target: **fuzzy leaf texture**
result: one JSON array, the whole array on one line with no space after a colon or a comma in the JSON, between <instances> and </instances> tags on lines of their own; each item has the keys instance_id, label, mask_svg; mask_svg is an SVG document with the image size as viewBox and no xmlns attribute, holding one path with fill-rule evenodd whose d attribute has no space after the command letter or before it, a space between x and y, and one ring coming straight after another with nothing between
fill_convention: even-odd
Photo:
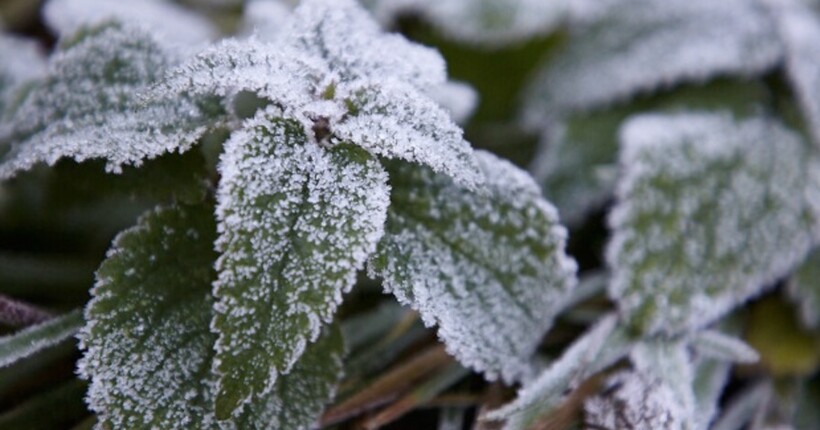
<instances>
[{"instance_id":1,"label":"fuzzy leaf texture","mask_svg":"<svg viewBox=\"0 0 820 430\"><path fill-rule=\"evenodd\" d=\"M672 115L648 115L632 118L621 131L622 150L620 162L623 171L617 192L618 202L609 219L614 232L606 255L613 275L608 292L633 328L645 333L664 333L670 335L694 331L712 322L788 273L804 258L818 237L817 161L812 155L806 142L774 121L763 117L737 121L727 114L692 113Z\"/></svg>"},{"instance_id":2,"label":"fuzzy leaf texture","mask_svg":"<svg viewBox=\"0 0 820 430\"><path fill-rule=\"evenodd\" d=\"M604 10L596 13L596 18L573 27L569 41L564 48L537 76L530 89L524 113L528 122L538 124L544 117L577 110L582 110L626 99L638 92L647 92L682 82L702 82L713 76L729 74L755 75L773 66L779 60L782 50L773 23L765 8L753 1L741 0L714 1L710 0L626 0L617 2L600 2Z\"/></svg>"},{"instance_id":3,"label":"fuzzy leaf texture","mask_svg":"<svg viewBox=\"0 0 820 430\"><path fill-rule=\"evenodd\" d=\"M165 70L178 60L155 36L133 27L112 23L82 30L69 39L62 39L60 48L50 59L45 79L29 92L17 108L7 113L7 121L0 123L0 143L4 147L0 159L0 178L8 178L41 162L53 164L63 157L69 157L78 161L101 158L107 160L107 170L119 172L122 165L140 165L143 160L173 151L183 151L192 145L205 131L207 122L197 115L199 108L185 98L145 101L139 95L161 78Z\"/></svg>"},{"instance_id":4,"label":"fuzzy leaf texture","mask_svg":"<svg viewBox=\"0 0 820 430\"><path fill-rule=\"evenodd\" d=\"M334 329L309 348L304 357L288 376L280 379L272 391L247 408L244 414L231 421L217 422L214 411L215 378L211 371L216 335L209 330L212 313L211 283L216 276L212 264L217 255L213 250L216 228L210 205L176 206L154 210L143 216L136 226L120 234L99 271L91 302L86 310L87 324L82 333L82 345L86 352L80 363L80 374L92 380L88 396L91 408L99 415L99 428L162 429L302 429L311 426L332 394L341 371L341 357L344 348L338 330Z\"/></svg>"},{"instance_id":5,"label":"fuzzy leaf texture","mask_svg":"<svg viewBox=\"0 0 820 430\"><path fill-rule=\"evenodd\" d=\"M226 143L220 166L222 177L218 191L219 238L216 246L222 254L217 262L219 277L214 289L217 300L213 329L219 333L215 370L218 376L217 416L226 419L242 405L270 391L278 375L289 372L308 344L316 339L325 323L330 321L345 292L351 288L360 269L382 235L389 199L386 173L377 160L362 149L348 144L338 144L327 150L308 138L297 121L270 117L276 110L267 110L251 120Z\"/></svg>"},{"instance_id":6,"label":"fuzzy leaf texture","mask_svg":"<svg viewBox=\"0 0 820 430\"><path fill-rule=\"evenodd\" d=\"M21 330L13 334L0 337L0 368L5 367L40 351L55 345L75 335L83 323L82 314L78 311L73 311L36 325Z\"/></svg>"},{"instance_id":7,"label":"fuzzy leaf texture","mask_svg":"<svg viewBox=\"0 0 820 430\"><path fill-rule=\"evenodd\" d=\"M556 210L540 196L540 192L529 176L509 163L480 150L477 154L480 167L486 177L486 189L475 192L453 183L448 177L436 174L429 169L407 164L394 165L390 172L392 192L386 234L370 264L370 274L383 278L385 287L402 302L418 310L427 326L438 325L439 335L451 353L464 364L483 373L490 379L518 380L528 374L530 361L543 335L563 306L575 284L576 263L565 254L566 229L559 225Z\"/></svg>"}]
</instances>

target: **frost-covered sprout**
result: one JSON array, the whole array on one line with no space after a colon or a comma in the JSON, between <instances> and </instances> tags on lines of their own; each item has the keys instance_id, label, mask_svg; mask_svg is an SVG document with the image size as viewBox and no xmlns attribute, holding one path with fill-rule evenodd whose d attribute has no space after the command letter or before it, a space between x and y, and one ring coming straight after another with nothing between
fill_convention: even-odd
<instances>
[{"instance_id":1,"label":"frost-covered sprout","mask_svg":"<svg viewBox=\"0 0 820 430\"><path fill-rule=\"evenodd\" d=\"M388 266L373 269L403 301L421 310L427 322L439 324L441 336L459 360L493 378L517 379L527 374L537 343L566 302L574 282L574 263L564 254L565 233L554 212L525 173L488 155L475 155L450 115L463 117L470 107L471 91L448 85L442 58L435 51L411 43L401 36L384 34L354 1L307 0L294 10L271 41L231 39L217 43L192 56L162 42L149 22L133 26L114 21L82 29L62 39L44 77L0 126L0 138L8 147L0 171L7 178L40 162L54 163L61 158L106 160L111 171L170 152L186 152L210 130L223 129L231 133L218 164L215 237L199 209L171 208L145 217L136 228L121 235L100 272L83 337L86 351L81 373L91 380L90 404L113 427L228 426L257 418L275 423L269 404L293 384L309 383L298 373L308 364L341 300L370 256ZM408 234L428 257L446 256L448 260L405 259L406 248L388 253L394 233ZM437 88L454 89L450 113L430 97ZM324 388L298 413L315 415L330 388ZM387 209L392 203L421 197L425 207ZM184 271L157 273L160 257L170 266L185 259ZM184 235L179 230L186 221L200 223L199 231ZM422 230L431 221L449 241ZM215 259L215 279L204 270ZM391 194L388 182L407 185ZM394 273L411 274L417 286ZM435 307L429 300L447 291ZM214 281L212 291L198 290ZM95 22L94 13L80 21Z\"/></svg>"}]
</instances>

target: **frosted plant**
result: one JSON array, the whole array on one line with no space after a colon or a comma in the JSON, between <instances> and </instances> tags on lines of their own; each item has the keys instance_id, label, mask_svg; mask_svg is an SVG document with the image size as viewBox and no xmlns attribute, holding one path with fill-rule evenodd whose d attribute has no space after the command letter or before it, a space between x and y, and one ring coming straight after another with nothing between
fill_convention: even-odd
<instances>
[{"instance_id":1,"label":"frosted plant","mask_svg":"<svg viewBox=\"0 0 820 430\"><path fill-rule=\"evenodd\" d=\"M390 22L400 15L408 13L419 14L449 37L462 42L495 48L524 41L531 38L548 34L556 28L568 14L570 0L443 0L364 0L363 3L368 6L381 21Z\"/></svg>"},{"instance_id":2,"label":"frosted plant","mask_svg":"<svg viewBox=\"0 0 820 430\"><path fill-rule=\"evenodd\" d=\"M2 34L0 38L0 55L4 60L0 65L0 120L4 116L7 109L16 103L21 91L25 89L26 85L41 77L45 71L45 62L35 41L27 40L19 37Z\"/></svg>"},{"instance_id":3,"label":"frosted plant","mask_svg":"<svg viewBox=\"0 0 820 430\"><path fill-rule=\"evenodd\" d=\"M632 119L622 130L621 177L618 188L618 203L611 214L610 223L614 232L608 251L608 260L613 272L609 292L623 314L635 328L645 333L679 334L702 328L749 298L758 294L797 267L817 240L818 210L816 173L817 161L806 142L773 120L760 118L738 121L725 114L693 113L672 115L647 115Z\"/></svg>"},{"instance_id":4,"label":"frosted plant","mask_svg":"<svg viewBox=\"0 0 820 430\"><path fill-rule=\"evenodd\" d=\"M797 271L789 282L788 289L789 294L797 305L799 309L802 322L808 327L816 328L820 327L820 252L814 251Z\"/></svg>"},{"instance_id":5,"label":"frosted plant","mask_svg":"<svg viewBox=\"0 0 820 430\"><path fill-rule=\"evenodd\" d=\"M434 50L410 43L400 35L385 34L354 1L307 0L289 14L281 29L265 41L256 37L222 40L192 55L164 44L150 25L128 26L115 21L84 28L60 41L60 50L51 57L46 75L0 128L0 138L9 148L0 167L6 179L43 161L53 165L61 158L106 160L110 172L171 152L186 152L211 132L228 131L217 168L215 220L199 207L163 209L143 217L135 228L120 235L99 272L82 337L86 352L80 373L92 382L88 401L106 426L131 428L230 427L256 420L255 428L276 428L278 419L296 428L308 426L328 397L335 377L323 339L340 303L369 259L370 269L400 301L418 309L427 325L436 325L447 348L459 361L492 379L517 380L531 374L535 349L556 315L573 300L576 264L564 253L566 234L554 211L525 172L486 153L474 153L451 117L465 117L474 97L468 88L447 83L443 59ZM453 110L449 112L430 96L434 93Z\"/></svg>"},{"instance_id":6,"label":"frosted plant","mask_svg":"<svg viewBox=\"0 0 820 430\"><path fill-rule=\"evenodd\" d=\"M179 60L164 44L151 34L133 27L117 24L105 24L92 29L82 30L72 37L62 40L59 51L50 58L45 76L38 85L34 85L0 123L0 142L5 146L0 163L0 178L8 178L42 161L52 165L65 156L79 161L98 158L106 159L108 170L118 171L126 164L136 165L167 152L187 150L213 123L200 106L184 98L144 100L139 96L159 80L167 70Z\"/></svg>"},{"instance_id":7,"label":"frosted plant","mask_svg":"<svg viewBox=\"0 0 820 430\"><path fill-rule=\"evenodd\" d=\"M27 328L11 335L0 337L0 368L5 367L29 356L39 351L53 346L75 335L83 322L79 311L73 311L66 314Z\"/></svg>"}]
</instances>

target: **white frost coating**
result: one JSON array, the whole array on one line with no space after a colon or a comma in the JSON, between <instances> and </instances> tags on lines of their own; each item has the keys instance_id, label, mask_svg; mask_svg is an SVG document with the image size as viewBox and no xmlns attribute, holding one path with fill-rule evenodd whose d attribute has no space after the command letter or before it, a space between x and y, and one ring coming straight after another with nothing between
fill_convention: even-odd
<instances>
[{"instance_id":1,"label":"white frost coating","mask_svg":"<svg viewBox=\"0 0 820 430\"><path fill-rule=\"evenodd\" d=\"M242 32L247 35L254 35L261 40L275 40L278 36L279 32L284 25L291 14L292 8L288 1L284 0L249 0L244 6L242 26Z\"/></svg>"},{"instance_id":2,"label":"white frost coating","mask_svg":"<svg viewBox=\"0 0 820 430\"><path fill-rule=\"evenodd\" d=\"M554 362L535 379L530 383L524 385L513 402L487 414L486 419L493 420L505 420L504 430L527 430L536 420L552 411L566 395L567 390L576 386L592 375L608 367L627 354L631 346L631 341L627 339L624 333L616 327L618 320L613 314L605 317L578 339Z\"/></svg>"},{"instance_id":3,"label":"white frost coating","mask_svg":"<svg viewBox=\"0 0 820 430\"><path fill-rule=\"evenodd\" d=\"M715 330L704 330L696 333L691 341L692 348L701 356L724 361L743 363L753 363L759 361L759 355L752 347L740 339L730 335L725 334Z\"/></svg>"},{"instance_id":4,"label":"white frost coating","mask_svg":"<svg viewBox=\"0 0 820 430\"><path fill-rule=\"evenodd\" d=\"M559 223L555 209L540 196L540 192L526 173L486 152L477 151L480 169L486 176L485 187L475 193L455 184L448 178L416 166L405 164L391 170L392 199L388 220L388 230L369 266L371 275L383 278L386 290L395 294L399 301L418 310L426 326L439 325L438 333L450 353L465 365L484 373L488 379L520 380L532 372L530 365L535 350L576 283L576 264L564 251L567 232Z\"/></svg>"},{"instance_id":5,"label":"white frost coating","mask_svg":"<svg viewBox=\"0 0 820 430\"><path fill-rule=\"evenodd\" d=\"M444 60L436 50L410 42L401 35L384 33L366 11L353 0L304 0L294 12L280 33L281 37L278 41L280 45L293 47L300 51L324 59L342 81L364 79L378 80L391 77L422 89L446 81L446 70Z\"/></svg>"},{"instance_id":6,"label":"white frost coating","mask_svg":"<svg viewBox=\"0 0 820 430\"><path fill-rule=\"evenodd\" d=\"M568 0L370 0L364 2L383 23L393 21L399 15L409 13L421 15L449 37L459 41L494 48L522 42L535 37L548 34L567 16Z\"/></svg>"},{"instance_id":7,"label":"white frost coating","mask_svg":"<svg viewBox=\"0 0 820 430\"><path fill-rule=\"evenodd\" d=\"M356 272L374 250L383 233L389 197L386 173L376 158L354 145L337 145L327 150L305 135L302 127L297 121L279 118L275 107L260 112L227 142L219 166L221 177L217 194L218 239L216 245L221 254L216 264L219 275L213 289L217 300L212 328L219 336L214 370L219 375L218 416L226 418L242 404L269 391L278 375L289 372L309 342L315 341L323 325L330 322L342 298L355 282Z\"/></svg>"},{"instance_id":8,"label":"white frost coating","mask_svg":"<svg viewBox=\"0 0 820 430\"><path fill-rule=\"evenodd\" d=\"M138 225L120 234L99 271L92 299L86 310L87 324L81 337L85 354L79 365L79 373L91 381L88 398L90 407L99 415L99 429L203 429L226 430L257 429L309 429L333 393L342 368L343 343L338 329L328 330L306 353L290 374L281 378L272 392L252 404L235 421L217 422L214 411L215 377L210 373L216 338L209 330L213 300L210 293L213 275L212 266L216 254L213 250L216 229L211 206L204 205L195 207L172 207L157 209L140 218Z\"/></svg>"},{"instance_id":9,"label":"white frost coating","mask_svg":"<svg viewBox=\"0 0 820 430\"><path fill-rule=\"evenodd\" d=\"M0 120L6 115L6 110L18 95L17 92L27 83L42 78L46 70L46 64L40 48L36 41L26 39L3 33L0 37L0 77Z\"/></svg>"},{"instance_id":10,"label":"white frost coating","mask_svg":"<svg viewBox=\"0 0 820 430\"><path fill-rule=\"evenodd\" d=\"M71 35L84 26L96 26L111 20L115 20L135 25L156 33L164 40L184 45L200 45L216 37L216 31L207 20L171 2L162 0L50 0L43 9L44 18L48 26L60 36Z\"/></svg>"},{"instance_id":11,"label":"white frost coating","mask_svg":"<svg viewBox=\"0 0 820 430\"><path fill-rule=\"evenodd\" d=\"M307 135L314 136L314 126L321 118L326 124L326 143L350 142L363 147L375 155L426 164L466 185L475 186L481 181L470 146L463 138L462 131L425 91L431 87L445 84L446 78L443 60L437 52L411 43L401 36L382 33L366 12L350 0L309 0L302 3L287 20L275 41L268 43L257 39L225 41L207 50L173 72L165 83L154 91L157 95L212 94L224 97L243 91L254 92L282 110L282 115L297 119L302 124Z\"/></svg>"},{"instance_id":12,"label":"white frost coating","mask_svg":"<svg viewBox=\"0 0 820 430\"><path fill-rule=\"evenodd\" d=\"M205 130L205 126L196 121L198 108L185 98L143 101L140 97L176 60L155 37L138 29L116 25L106 25L81 35L72 44L52 56L44 82L34 88L0 127L0 142L5 148L0 160L0 178L5 179L40 162L53 164L63 157L70 157L78 161L99 158L107 160L107 170L118 172L124 164L138 165L145 159L152 158L167 152L182 151L190 147Z\"/></svg>"},{"instance_id":13,"label":"white frost coating","mask_svg":"<svg viewBox=\"0 0 820 430\"><path fill-rule=\"evenodd\" d=\"M538 75L526 93L528 97L524 113L526 122L533 125L541 123L545 117L563 113L569 110L581 110L625 99L636 93L649 91L681 82L699 82L720 74L754 75L772 67L780 58L782 49L772 22L766 10L755 2L746 0L626 0L620 2L596 21L574 27L568 45Z\"/></svg>"},{"instance_id":14,"label":"white frost coating","mask_svg":"<svg viewBox=\"0 0 820 430\"><path fill-rule=\"evenodd\" d=\"M468 84L460 81L449 81L447 82L427 89L426 93L441 106L450 113L451 118L458 124L463 124L467 122L475 110L479 100L479 96L476 90Z\"/></svg>"},{"instance_id":15,"label":"white frost coating","mask_svg":"<svg viewBox=\"0 0 820 430\"><path fill-rule=\"evenodd\" d=\"M607 386L612 392L597 395L587 399L584 403L584 422L589 426L585 429L592 428L630 430L694 430L691 426L681 420L675 404L677 400L672 389L661 381L638 372L632 371L622 371L608 379Z\"/></svg>"},{"instance_id":16,"label":"white frost coating","mask_svg":"<svg viewBox=\"0 0 820 430\"><path fill-rule=\"evenodd\" d=\"M7 366L69 338L79 330L83 323L82 313L78 310L59 316L42 323L24 329L12 334L0 337L0 369Z\"/></svg>"},{"instance_id":17,"label":"white frost coating","mask_svg":"<svg viewBox=\"0 0 820 430\"><path fill-rule=\"evenodd\" d=\"M629 353L635 369L620 372L609 379L603 392L585 401L584 406L585 422L605 428L639 430L695 430L698 414L693 386L694 379L693 366L687 350L683 343L669 343L665 341L649 340L638 345Z\"/></svg>"},{"instance_id":18,"label":"white frost coating","mask_svg":"<svg viewBox=\"0 0 820 430\"><path fill-rule=\"evenodd\" d=\"M820 146L820 49L818 49L818 40L820 40L820 16L807 5L799 1L768 1L778 6L773 6L774 12L778 25L779 32L785 46L785 57L786 71L794 89L795 95L802 109L812 135L816 144Z\"/></svg>"},{"instance_id":19,"label":"white frost coating","mask_svg":"<svg viewBox=\"0 0 820 430\"><path fill-rule=\"evenodd\" d=\"M462 129L455 124L446 111L414 87L396 80L382 78L376 81L350 83L340 88L341 97L350 101L355 107L334 128L335 135L343 141L353 142L375 154L391 158L397 158L429 166L435 171L450 176L466 186L473 188L482 183L483 179L476 164L476 158L470 145L464 140Z\"/></svg>"},{"instance_id":20,"label":"white frost coating","mask_svg":"<svg viewBox=\"0 0 820 430\"><path fill-rule=\"evenodd\" d=\"M815 161L809 151L810 145L778 123L765 118L736 121L726 114L692 113L672 115L648 115L633 117L621 130L622 149L620 163L623 170L617 193L618 203L610 215L610 224L614 233L607 251L607 259L613 275L609 291L624 317L636 328L645 333L677 334L696 331L763 290L794 269L804 258L818 237L818 215L813 194L818 182L808 169Z\"/></svg>"}]
</instances>

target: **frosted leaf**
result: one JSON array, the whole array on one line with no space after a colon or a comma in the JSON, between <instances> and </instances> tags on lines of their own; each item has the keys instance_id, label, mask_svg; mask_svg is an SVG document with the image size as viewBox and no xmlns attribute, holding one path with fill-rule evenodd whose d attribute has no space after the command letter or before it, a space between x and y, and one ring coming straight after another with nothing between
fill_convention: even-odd
<instances>
[{"instance_id":1,"label":"frosted leaf","mask_svg":"<svg viewBox=\"0 0 820 430\"><path fill-rule=\"evenodd\" d=\"M71 35L86 26L95 26L114 20L125 22L136 25L159 35L161 39L185 45L199 45L207 42L216 36L216 31L207 20L169 1L161 0L135 0L131 1L113 0L49 0L43 10L44 19L48 26L60 36Z\"/></svg>"},{"instance_id":2,"label":"frosted leaf","mask_svg":"<svg viewBox=\"0 0 820 430\"><path fill-rule=\"evenodd\" d=\"M540 197L539 191L526 173L486 152L477 152L478 165L486 176L486 189L472 192L427 169L408 164L395 165L390 174L392 190L387 232L369 266L371 275L383 278L386 290L395 294L399 301L418 310L425 324L439 326L439 335L451 353L463 364L483 373L490 381L500 377L509 382L524 377L530 370L529 365L535 350L575 284L576 263L564 253L567 232L559 223L554 208Z\"/></svg>"},{"instance_id":3,"label":"frosted leaf","mask_svg":"<svg viewBox=\"0 0 820 430\"><path fill-rule=\"evenodd\" d=\"M584 430L603 429L634 430L689 430L693 428L679 416L675 405L676 399L670 387L659 380L635 371L623 371L614 375L607 381L606 392L587 399L584 403Z\"/></svg>"},{"instance_id":4,"label":"frosted leaf","mask_svg":"<svg viewBox=\"0 0 820 430\"><path fill-rule=\"evenodd\" d=\"M628 98L636 93L650 91L682 82L703 81L716 75L728 74L755 75L771 67L780 59L781 47L769 16L762 6L747 0L669 0L660 2L655 0L624 0L611 8L596 21L574 27L567 45L538 75L527 93L529 97L525 111L526 120L535 124L545 117L571 110L582 110Z\"/></svg>"},{"instance_id":5,"label":"frosted leaf","mask_svg":"<svg viewBox=\"0 0 820 430\"><path fill-rule=\"evenodd\" d=\"M801 2L797 1L768 1L781 5L775 8L774 14L778 23L779 32L785 46L785 68L803 112L808 126L816 144L820 145L820 52L817 48L817 42L820 38L820 18L817 13Z\"/></svg>"},{"instance_id":6,"label":"frosted leaf","mask_svg":"<svg viewBox=\"0 0 820 430\"><path fill-rule=\"evenodd\" d=\"M580 337L554 362L535 379L522 387L514 401L487 414L485 419L494 420L505 420L504 430L526 430L541 417L553 411L560 403L570 388L613 364L627 354L632 344L622 329L616 327L617 319L613 314L605 317Z\"/></svg>"},{"instance_id":7,"label":"frosted leaf","mask_svg":"<svg viewBox=\"0 0 820 430\"><path fill-rule=\"evenodd\" d=\"M40 78L46 73L45 61L36 42L0 32L0 56L3 60L0 64L0 118L4 117L5 109L15 102L19 91L27 84Z\"/></svg>"},{"instance_id":8,"label":"frosted leaf","mask_svg":"<svg viewBox=\"0 0 820 430\"><path fill-rule=\"evenodd\" d=\"M715 330L704 330L696 333L691 341L691 345L696 352L705 357L731 362L746 363L753 363L759 361L759 355L752 347L740 339L720 332Z\"/></svg>"},{"instance_id":9,"label":"frosted leaf","mask_svg":"<svg viewBox=\"0 0 820 430\"><path fill-rule=\"evenodd\" d=\"M301 113L301 108L319 98L324 88L320 88L320 83L328 72L326 66L319 60L307 57L297 52L254 39L248 40L227 39L213 45L168 73L161 83L152 88L148 99L171 99L183 97L204 98L215 96L221 98L229 98L242 91L252 92L283 109L287 109L293 114Z\"/></svg>"},{"instance_id":10,"label":"frosted leaf","mask_svg":"<svg viewBox=\"0 0 820 430\"><path fill-rule=\"evenodd\" d=\"M474 112L478 103L479 96L475 89L468 84L460 81L449 81L447 82L430 88L425 92L442 107L450 113L452 120L458 124L463 124L467 122Z\"/></svg>"},{"instance_id":11,"label":"frosted leaf","mask_svg":"<svg viewBox=\"0 0 820 430\"><path fill-rule=\"evenodd\" d=\"M634 117L621 130L622 149L620 162L623 170L617 193L618 202L610 217L610 224L614 232L606 255L613 275L608 292L631 325L644 333L674 334L693 331L710 323L791 271L806 255L817 237L817 198L811 194L818 183L809 166L816 162L810 154L808 145L797 136L772 120L761 118L738 121L725 114L692 113L671 115L649 115Z\"/></svg>"},{"instance_id":12,"label":"frosted leaf","mask_svg":"<svg viewBox=\"0 0 820 430\"><path fill-rule=\"evenodd\" d=\"M814 250L793 276L793 278L788 282L787 291L793 302L797 305L801 320L806 327L815 329L820 328L820 251Z\"/></svg>"},{"instance_id":13,"label":"frosted leaf","mask_svg":"<svg viewBox=\"0 0 820 430\"><path fill-rule=\"evenodd\" d=\"M378 25L364 9L353 0L303 0L280 33L280 44L292 47L299 51L325 60L334 74L342 81L362 79L380 79L392 78L423 89L446 81L446 72L444 60L436 50L410 42L401 35L383 33Z\"/></svg>"},{"instance_id":14,"label":"frosted leaf","mask_svg":"<svg viewBox=\"0 0 820 430\"><path fill-rule=\"evenodd\" d=\"M7 178L40 162L52 165L65 156L80 161L99 158L107 160L107 170L118 172L124 164L139 165L143 160L173 151L181 152L191 146L205 131L209 122L198 106L187 100L177 98L144 102L139 95L158 80L175 59L156 38L140 30L115 24L108 24L101 27L85 30L63 45L61 50L52 56L45 81L27 93L26 97L0 126L0 141L6 148L0 159L0 178Z\"/></svg>"},{"instance_id":15,"label":"frosted leaf","mask_svg":"<svg viewBox=\"0 0 820 430\"><path fill-rule=\"evenodd\" d=\"M450 118L447 112L413 86L394 80L382 80L343 86L342 93L351 110L332 131L340 140L352 142L377 155L389 158L396 158L427 165L437 172L446 174L467 187L474 188L482 182L481 174L476 164L476 159L468 142L463 137L463 132Z\"/></svg>"},{"instance_id":16,"label":"frosted leaf","mask_svg":"<svg viewBox=\"0 0 820 430\"><path fill-rule=\"evenodd\" d=\"M291 13L292 9L288 1L284 0L249 0L244 6L242 26L242 33L249 35L254 35L261 40L275 40L279 36L279 32L286 22Z\"/></svg>"},{"instance_id":17,"label":"frosted leaf","mask_svg":"<svg viewBox=\"0 0 820 430\"><path fill-rule=\"evenodd\" d=\"M338 330L324 336L305 353L304 358L289 375L281 378L272 392L249 407L246 413L234 422L217 423L213 409L215 381L210 371L216 337L209 329L212 313L211 283L215 277L213 261L217 257L212 245L216 235L216 228L210 206L180 206L155 210L142 217L136 226L120 234L99 271L93 299L86 310L88 322L81 337L86 353L80 364L80 374L91 381L88 398L90 406L99 415L100 428L225 429L249 428L260 429L308 429L332 394L340 373L343 348Z\"/></svg>"},{"instance_id":18,"label":"frosted leaf","mask_svg":"<svg viewBox=\"0 0 820 430\"><path fill-rule=\"evenodd\" d=\"M82 312L73 311L36 325L31 326L9 335L0 336L0 368L7 366L69 338L75 334L83 324Z\"/></svg>"},{"instance_id":19,"label":"frosted leaf","mask_svg":"<svg viewBox=\"0 0 820 430\"><path fill-rule=\"evenodd\" d=\"M602 393L588 399L584 403L585 428L607 428L629 430L693 430L696 421L695 396L692 385L694 380L693 367L684 344L650 340L635 346L630 355L635 369L620 372L609 378Z\"/></svg>"},{"instance_id":20,"label":"frosted leaf","mask_svg":"<svg viewBox=\"0 0 820 430\"><path fill-rule=\"evenodd\" d=\"M568 11L569 1L565 0L370 0L365 2L381 21L391 21L398 15L407 13L420 15L449 37L462 42L494 48L525 41L531 38L548 34L564 19Z\"/></svg>"},{"instance_id":21,"label":"frosted leaf","mask_svg":"<svg viewBox=\"0 0 820 430\"><path fill-rule=\"evenodd\" d=\"M722 392L728 381L731 367L729 363L721 361L708 359L700 359L696 361L693 385L693 390L695 397L695 424L692 430L708 430L718 411L718 405Z\"/></svg>"},{"instance_id":22,"label":"frosted leaf","mask_svg":"<svg viewBox=\"0 0 820 430\"><path fill-rule=\"evenodd\" d=\"M213 329L219 334L215 370L220 377L216 411L220 419L227 418L245 402L269 392L279 374L288 373L307 345L316 339L323 324L330 321L344 293L354 284L356 275L382 235L389 199L386 173L376 159L360 148L340 143L327 150L308 138L298 122L270 117L276 111L271 109L248 121L243 130L236 132L226 144L219 168L222 176L217 194L219 227L217 247L222 254L217 262L219 277L214 289L217 300Z\"/></svg>"}]
</instances>

